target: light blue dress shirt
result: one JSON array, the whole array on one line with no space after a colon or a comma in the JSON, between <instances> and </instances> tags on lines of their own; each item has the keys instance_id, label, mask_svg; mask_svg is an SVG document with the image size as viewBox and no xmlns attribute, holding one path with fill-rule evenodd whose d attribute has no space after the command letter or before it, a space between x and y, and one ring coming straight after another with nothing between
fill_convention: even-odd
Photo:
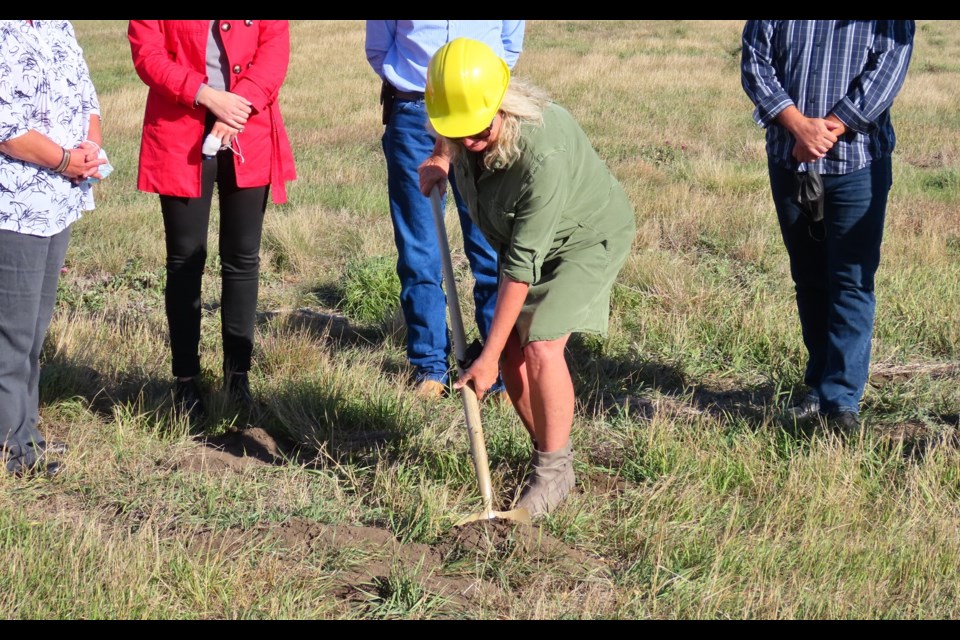
<instances>
[{"instance_id":1,"label":"light blue dress shirt","mask_svg":"<svg viewBox=\"0 0 960 640\"><path fill-rule=\"evenodd\" d=\"M466 37L483 42L489 46L513 68L521 53L525 26L524 20L367 20L365 46L367 59L376 73L399 90L407 92L421 92L425 90L428 64L434 53L445 44L459 37Z\"/></svg>"}]
</instances>

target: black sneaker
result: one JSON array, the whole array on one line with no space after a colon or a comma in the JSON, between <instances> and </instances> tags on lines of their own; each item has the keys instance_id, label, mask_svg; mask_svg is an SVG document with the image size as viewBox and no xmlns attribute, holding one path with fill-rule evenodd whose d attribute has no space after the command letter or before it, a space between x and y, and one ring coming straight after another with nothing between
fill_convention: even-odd
<instances>
[{"instance_id":1,"label":"black sneaker","mask_svg":"<svg viewBox=\"0 0 960 640\"><path fill-rule=\"evenodd\" d=\"M174 401L177 411L191 421L202 419L206 414L205 408L202 401L200 390L195 378L186 381L176 380L174 390Z\"/></svg>"},{"instance_id":2,"label":"black sneaker","mask_svg":"<svg viewBox=\"0 0 960 640\"><path fill-rule=\"evenodd\" d=\"M238 404L246 408L252 408L256 405L250 389L248 373L242 372L240 373L234 373L227 376L228 384L227 382L228 391L232 399Z\"/></svg>"},{"instance_id":3,"label":"black sneaker","mask_svg":"<svg viewBox=\"0 0 960 640\"><path fill-rule=\"evenodd\" d=\"M52 478L58 475L63 471L64 467L63 463L57 460L53 461L49 461L46 456L44 451L37 456L30 456L34 460L32 464L26 464L21 461L14 463L6 465L8 469L15 477L41 477Z\"/></svg>"},{"instance_id":4,"label":"black sneaker","mask_svg":"<svg viewBox=\"0 0 960 640\"><path fill-rule=\"evenodd\" d=\"M820 401L818 396L809 392L799 403L791 407L787 408L783 415L785 419L796 423L805 422L817 417L820 415Z\"/></svg>"},{"instance_id":5,"label":"black sneaker","mask_svg":"<svg viewBox=\"0 0 960 640\"><path fill-rule=\"evenodd\" d=\"M827 423L830 428L842 437L849 437L858 435L861 431L862 425L856 412L850 411L839 411L831 413L827 417Z\"/></svg>"}]
</instances>

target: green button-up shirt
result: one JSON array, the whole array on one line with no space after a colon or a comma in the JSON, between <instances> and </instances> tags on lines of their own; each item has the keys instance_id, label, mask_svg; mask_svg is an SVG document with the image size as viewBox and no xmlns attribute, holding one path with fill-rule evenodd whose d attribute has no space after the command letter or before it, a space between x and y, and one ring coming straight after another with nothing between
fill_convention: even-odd
<instances>
[{"instance_id":1,"label":"green button-up shirt","mask_svg":"<svg viewBox=\"0 0 960 640\"><path fill-rule=\"evenodd\" d=\"M552 102L544 111L542 126L522 125L519 158L509 166L484 169L477 163L477 156L467 151L458 158L454 168L458 189L467 202L471 217L500 256L500 271L514 280L532 284L525 313L532 313L549 293L554 300L541 315L560 313L575 320L576 326L567 326L551 319L545 339L559 337L565 329L601 331L606 330L610 287L629 252L635 233L635 215L627 196L572 115L561 106ZM594 307L577 312L587 304Z\"/></svg>"}]
</instances>

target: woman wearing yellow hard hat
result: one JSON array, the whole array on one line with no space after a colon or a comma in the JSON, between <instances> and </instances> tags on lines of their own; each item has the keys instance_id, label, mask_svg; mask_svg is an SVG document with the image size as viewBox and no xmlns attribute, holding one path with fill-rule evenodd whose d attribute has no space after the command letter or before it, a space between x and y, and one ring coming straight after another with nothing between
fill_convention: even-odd
<instances>
[{"instance_id":1,"label":"woman wearing yellow hard hat","mask_svg":"<svg viewBox=\"0 0 960 640\"><path fill-rule=\"evenodd\" d=\"M604 335L608 329L610 294L615 280L630 251L635 232L635 215L628 198L571 114L530 83L511 77L508 67L486 44L461 37L438 50L429 63L425 102L431 125L439 135L433 155L420 166L421 191L427 196L436 185L442 190L451 168L474 221L499 255L500 284L493 322L482 351L454 386L472 385L480 397L495 383L499 369L516 412L532 438L531 470L520 489L516 508L527 508L534 518L550 511L566 498L575 483L571 434L574 411L574 388L563 352L572 331Z\"/></svg>"}]
</instances>

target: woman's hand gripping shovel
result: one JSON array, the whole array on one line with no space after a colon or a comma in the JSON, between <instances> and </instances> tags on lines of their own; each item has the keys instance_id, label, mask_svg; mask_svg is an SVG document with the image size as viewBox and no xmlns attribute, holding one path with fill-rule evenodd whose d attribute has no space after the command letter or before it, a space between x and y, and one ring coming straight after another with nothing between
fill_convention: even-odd
<instances>
[{"instance_id":1,"label":"woman's hand gripping shovel","mask_svg":"<svg viewBox=\"0 0 960 640\"><path fill-rule=\"evenodd\" d=\"M522 508L508 511L497 511L493 510L492 493L489 466L481 422L478 398L472 385L468 383L460 389L463 408L469 437L470 449L484 507L483 511L466 516L456 523L456 527L477 520L507 519L513 520L530 525L532 521L527 509ZM464 372L460 363L464 362L467 347L445 225L440 192L437 186L429 192L443 265L443 278L452 328L456 359L458 363L458 374L462 376Z\"/></svg>"}]
</instances>

